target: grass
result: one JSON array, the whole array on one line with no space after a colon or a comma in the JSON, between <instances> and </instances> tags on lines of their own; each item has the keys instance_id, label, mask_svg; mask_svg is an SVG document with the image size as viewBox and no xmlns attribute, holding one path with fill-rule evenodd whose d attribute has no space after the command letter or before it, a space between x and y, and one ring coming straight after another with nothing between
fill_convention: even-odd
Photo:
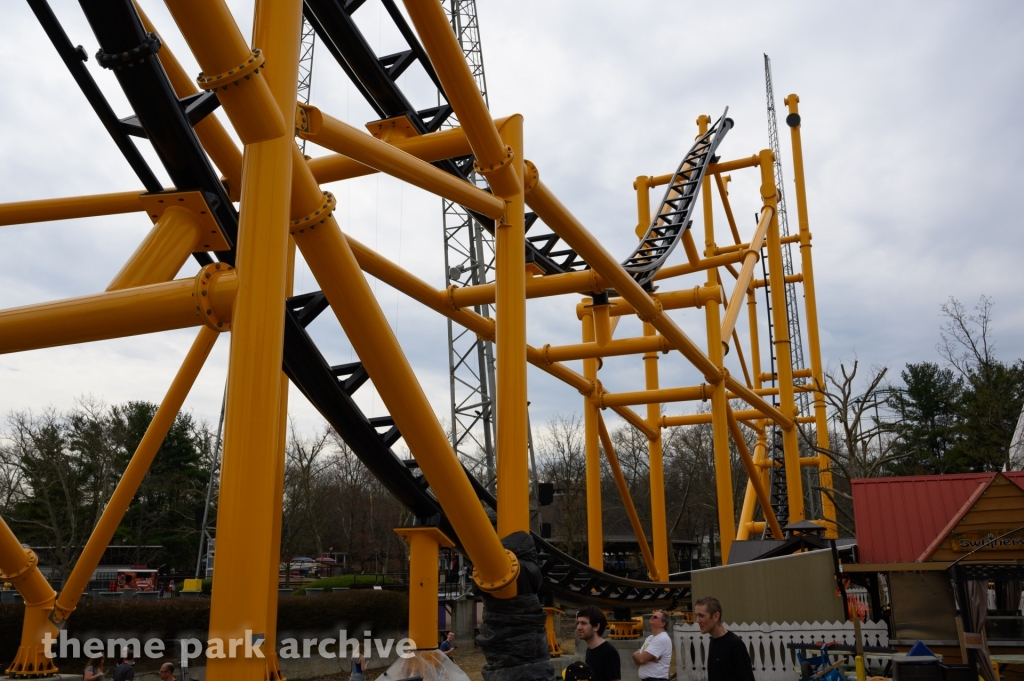
<instances>
[{"instance_id":1,"label":"grass","mask_svg":"<svg viewBox=\"0 0 1024 681\"><path fill-rule=\"evenodd\" d=\"M389 577L382 578L376 575L358 575L350 574L319 579L295 590L293 595L305 595L307 588L323 588L325 593L329 593L334 588L371 588L376 585L398 585L397 581Z\"/></svg>"}]
</instances>

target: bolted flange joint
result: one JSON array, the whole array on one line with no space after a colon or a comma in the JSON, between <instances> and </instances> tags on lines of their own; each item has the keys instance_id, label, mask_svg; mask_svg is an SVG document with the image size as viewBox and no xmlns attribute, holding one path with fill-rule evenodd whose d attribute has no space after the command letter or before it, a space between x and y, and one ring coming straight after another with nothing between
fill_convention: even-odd
<instances>
[{"instance_id":1,"label":"bolted flange joint","mask_svg":"<svg viewBox=\"0 0 1024 681\"><path fill-rule=\"evenodd\" d=\"M220 332L230 331L231 327L230 319L226 320L219 317L215 312L212 299L214 290L219 279L225 274L234 270L231 266L225 263L218 262L204 266L196 276L192 295L195 301L197 314L203 321L205 325L214 330Z\"/></svg>"},{"instance_id":2,"label":"bolted flange joint","mask_svg":"<svg viewBox=\"0 0 1024 681\"><path fill-rule=\"evenodd\" d=\"M506 554L510 560L510 566L506 574L494 581L482 579L475 566L472 573L472 578L477 587L484 591L495 595L511 586L514 587L520 572L520 565L516 556L512 551L505 549Z\"/></svg>"},{"instance_id":3,"label":"bolted flange joint","mask_svg":"<svg viewBox=\"0 0 1024 681\"><path fill-rule=\"evenodd\" d=\"M474 170L479 173L486 176L488 174L499 169L512 162L514 158L514 153L511 146L506 145L505 150L505 156L496 162L486 166L482 166L478 161L474 161L473 166Z\"/></svg>"},{"instance_id":4,"label":"bolted flange joint","mask_svg":"<svg viewBox=\"0 0 1024 681\"><path fill-rule=\"evenodd\" d=\"M243 81L251 80L251 76L258 74L260 69L265 65L265 60L260 49L254 49L243 63L223 73L208 77L202 71L196 80L200 89L207 90L227 89L231 84L238 86Z\"/></svg>"},{"instance_id":5,"label":"bolted flange joint","mask_svg":"<svg viewBox=\"0 0 1024 681\"><path fill-rule=\"evenodd\" d=\"M303 232L306 228L315 229L316 225L322 223L332 215L337 203L336 199L332 193L328 191L323 191L324 201L321 206L306 216L292 220L290 224L290 232L293 236L296 232Z\"/></svg>"}]
</instances>

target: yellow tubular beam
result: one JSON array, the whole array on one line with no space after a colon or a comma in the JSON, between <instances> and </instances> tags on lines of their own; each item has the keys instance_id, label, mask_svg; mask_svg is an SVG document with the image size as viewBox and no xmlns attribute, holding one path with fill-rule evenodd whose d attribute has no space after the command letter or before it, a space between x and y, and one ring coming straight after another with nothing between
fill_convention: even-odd
<instances>
[{"instance_id":1,"label":"yellow tubular beam","mask_svg":"<svg viewBox=\"0 0 1024 681\"><path fill-rule=\"evenodd\" d=\"M633 185L637 193L637 200L638 222L635 231L637 237L642 239L645 235L650 225L651 219L650 196L650 189L647 176L638 176Z\"/></svg>"},{"instance_id":2,"label":"yellow tubular beam","mask_svg":"<svg viewBox=\"0 0 1024 681\"><path fill-rule=\"evenodd\" d=\"M255 55L239 30L224 0L166 0L167 6L202 69L200 87L215 90L225 112L242 141L245 145L277 138L291 133L291 106L283 107L277 102L266 77L268 73L288 71L284 55L277 56L278 64L274 63L266 45L267 54ZM282 114L282 110L288 113L287 120ZM266 67L260 65L265 57Z\"/></svg>"},{"instance_id":3,"label":"yellow tubular beam","mask_svg":"<svg viewBox=\"0 0 1024 681\"><path fill-rule=\"evenodd\" d=\"M604 420L602 416L598 413L598 422L600 441L605 453L614 480L624 505L625 510L647 566L649 576L652 581L667 581L667 574L660 575L632 499Z\"/></svg>"},{"instance_id":4,"label":"yellow tubular beam","mask_svg":"<svg viewBox=\"0 0 1024 681\"><path fill-rule=\"evenodd\" d=\"M588 559L589 566L604 571L603 553L603 522L600 468L599 428L600 412L594 400L584 397L584 422L586 478ZM583 343L595 343L593 308L589 308L581 318ZM598 361L594 359L584 359L583 364L584 377L597 384Z\"/></svg>"},{"instance_id":5,"label":"yellow tubular beam","mask_svg":"<svg viewBox=\"0 0 1024 681\"><path fill-rule=\"evenodd\" d=\"M495 322L467 309L452 309L448 304L447 291L438 291L428 284L350 237L345 238L362 269L412 298L476 333L481 338L493 340L495 333ZM527 361L578 390L581 394L590 395L594 390L594 384L576 372L557 362L548 362L543 350L526 345ZM651 438L653 432L649 427L640 429ZM634 413L635 420L642 422Z\"/></svg>"},{"instance_id":6,"label":"yellow tubular beam","mask_svg":"<svg viewBox=\"0 0 1024 681\"><path fill-rule=\"evenodd\" d=\"M660 425L664 428L712 423L712 416L710 412L700 413L669 416L661 416L659 420ZM742 421L747 421L753 419L762 419L766 418L765 414L757 410L740 410L735 412L737 420Z\"/></svg>"},{"instance_id":7,"label":"yellow tubular beam","mask_svg":"<svg viewBox=\"0 0 1024 681\"><path fill-rule=\"evenodd\" d=\"M48 620L56 594L38 568L38 559L32 550L24 548L4 520L0 517L0 582L10 582L23 597L25 605L21 642L14 659L6 670L12 677L29 676L47 676L57 671L52 659L46 657L46 649L42 643L47 634L57 639L58 628Z\"/></svg>"},{"instance_id":8,"label":"yellow tubular beam","mask_svg":"<svg viewBox=\"0 0 1024 681\"><path fill-rule=\"evenodd\" d=\"M758 166L760 162L760 157L757 153L749 157L723 162L709 164L706 173L708 175L715 175L745 168ZM663 175L650 177L648 179L648 186L652 188L667 184L675 177L673 173Z\"/></svg>"},{"instance_id":9,"label":"yellow tubular beam","mask_svg":"<svg viewBox=\"0 0 1024 681\"><path fill-rule=\"evenodd\" d=\"M823 368L821 360L813 266L811 254L811 235L809 229L800 125L791 128L791 138L793 154L801 256L801 272L803 278L808 346L813 384L820 388L824 386ZM819 390L814 392L814 412L816 436L816 443L819 449L829 450L829 441L827 417L823 392ZM836 516L833 499L823 492L820 496L827 538L837 538ZM820 486L824 489L832 489L831 459L821 454L819 474ZM798 103L800 98L795 94L791 94L785 100L790 113L799 116Z\"/></svg>"},{"instance_id":10,"label":"yellow tubular beam","mask_svg":"<svg viewBox=\"0 0 1024 681\"><path fill-rule=\"evenodd\" d=\"M755 293L751 290L747 290L748 321L751 351L751 365L753 388L758 389L762 386L757 311Z\"/></svg>"},{"instance_id":11,"label":"yellow tubular beam","mask_svg":"<svg viewBox=\"0 0 1024 681\"><path fill-rule=\"evenodd\" d=\"M661 280L676 277L718 267L726 266L741 261L743 257L743 252L734 252L701 259L697 265L693 265L688 262L683 264L662 267L655 276L653 280Z\"/></svg>"},{"instance_id":12,"label":"yellow tubular beam","mask_svg":"<svg viewBox=\"0 0 1024 681\"><path fill-rule=\"evenodd\" d=\"M198 215L185 208L173 206L167 208L136 250L107 287L107 291L112 291L168 281L176 275L199 243L202 228Z\"/></svg>"},{"instance_id":13,"label":"yellow tubular beam","mask_svg":"<svg viewBox=\"0 0 1024 681\"><path fill-rule=\"evenodd\" d=\"M419 136L389 140L387 142L406 153L421 160L429 162L473 154L463 128L453 128ZM331 154L307 160L308 165L317 181L321 184L377 173L376 169L360 163L340 154ZM499 118L494 121L495 125L500 128L508 118Z\"/></svg>"},{"instance_id":14,"label":"yellow tubular beam","mask_svg":"<svg viewBox=\"0 0 1024 681\"><path fill-rule=\"evenodd\" d=\"M763 512L776 539L783 539L784 535L772 508L768 493L761 483L760 472L751 456L737 420L728 404L726 409L729 427L733 440L747 474L749 483L752 487Z\"/></svg>"},{"instance_id":15,"label":"yellow tubular beam","mask_svg":"<svg viewBox=\"0 0 1024 681\"><path fill-rule=\"evenodd\" d=\"M784 429L791 429L794 423L793 419L785 416L782 412L771 405L751 390L731 376L728 376L725 381L725 387L732 392L739 398L744 400L750 405L774 421ZM790 390L792 393L792 384L790 384Z\"/></svg>"},{"instance_id":16,"label":"yellow tubular beam","mask_svg":"<svg viewBox=\"0 0 1024 681\"><path fill-rule=\"evenodd\" d=\"M333 217L329 216L320 222L293 228L295 241L324 292L349 339L379 391L384 402L458 535L462 539L476 570L475 580L489 590L499 590L503 581L513 582L519 570L502 546L450 444L364 276L346 238ZM308 168L295 163L298 172L293 197L293 215L310 215L323 204L323 196ZM300 159L300 153L296 147L293 152Z\"/></svg>"},{"instance_id":17,"label":"yellow tubular beam","mask_svg":"<svg viewBox=\"0 0 1024 681\"><path fill-rule=\"evenodd\" d=\"M739 244L741 241L736 223L728 196L727 182L730 180L729 176L723 177L719 174L715 174L714 177L719 193L735 243Z\"/></svg>"},{"instance_id":18,"label":"yellow tubular beam","mask_svg":"<svg viewBox=\"0 0 1024 681\"><path fill-rule=\"evenodd\" d=\"M195 279L185 279L142 287L63 300L0 311L0 354L103 340L196 326L204 322L197 312L196 300L193 294L200 282ZM238 286L234 271L222 275L209 290L210 307L214 317L227 323L231 321L232 303Z\"/></svg>"},{"instance_id":19,"label":"yellow tubular beam","mask_svg":"<svg viewBox=\"0 0 1024 681\"><path fill-rule=\"evenodd\" d=\"M687 259L687 264L694 268L699 268L701 261L700 255L696 248L692 234L691 229L685 229L682 237L682 241Z\"/></svg>"},{"instance_id":20,"label":"yellow tubular beam","mask_svg":"<svg viewBox=\"0 0 1024 681\"><path fill-rule=\"evenodd\" d=\"M486 177L496 196L511 197L522 192L522 175L517 175L513 168L511 155L492 120L443 7L438 0L405 0L406 8L445 92L446 96L466 134L477 159L475 167Z\"/></svg>"},{"instance_id":21,"label":"yellow tubular beam","mask_svg":"<svg viewBox=\"0 0 1024 681\"><path fill-rule=\"evenodd\" d=\"M273 514L273 525L271 529L271 556L277 556L290 563L292 556L281 556L281 535L282 529L284 484L288 427L289 380L282 370L279 404L277 458L274 471ZM267 604L267 641L276 642L277 626L280 564L274 561L266 566L268 595ZM270 646L265 650L266 662L266 674L265 681L287 681L281 672L275 646ZM286 289L286 298L290 298L294 293L294 270L296 250L294 240L289 237L287 250Z\"/></svg>"},{"instance_id":22,"label":"yellow tubular beam","mask_svg":"<svg viewBox=\"0 0 1024 681\"><path fill-rule=\"evenodd\" d=\"M593 398L600 408L618 406L699 400L706 400L710 398L712 393L712 386L703 385L699 386L618 393L601 392Z\"/></svg>"},{"instance_id":23,"label":"yellow tubular beam","mask_svg":"<svg viewBox=\"0 0 1024 681\"><path fill-rule=\"evenodd\" d=\"M760 256L761 246L767 231L771 219L774 213L773 209L765 206L762 210L760 220L751 241L750 248L745 252L743 264L729 300L728 306L720 333L724 343L731 336L739 316L742 304L754 273L754 267Z\"/></svg>"},{"instance_id":24,"label":"yellow tubular beam","mask_svg":"<svg viewBox=\"0 0 1024 681\"><path fill-rule=\"evenodd\" d=\"M745 541L750 539L750 523L752 522L757 498L754 489L752 479L748 479L746 486L737 529L737 541ZM753 461L758 480L762 482L764 488L764 482L761 476L764 468L764 430L758 432L757 439L753 454Z\"/></svg>"},{"instance_id":25,"label":"yellow tubular beam","mask_svg":"<svg viewBox=\"0 0 1024 681\"><path fill-rule=\"evenodd\" d=\"M794 398L793 379L793 368L791 362L789 328L786 307L783 261L780 240L780 231L777 214L773 214L767 237L767 243L770 289L778 379L781 412L788 417L795 417L797 409ZM802 484L802 475L799 464L799 447L797 431L792 422L786 425L776 420L783 428L783 445L790 524L804 519ZM765 205L777 212L777 199L773 163L774 156L770 150L763 150L760 167L762 183L760 191ZM764 411L764 406L756 405L744 396L748 403ZM740 393L734 386L729 385L735 392Z\"/></svg>"},{"instance_id":26,"label":"yellow tubular beam","mask_svg":"<svg viewBox=\"0 0 1024 681\"><path fill-rule=\"evenodd\" d=\"M53 617L54 623L62 624L75 609L103 555L172 425L219 335L217 331L203 326L198 334L119 481L91 535L57 599Z\"/></svg>"},{"instance_id":27,"label":"yellow tubular beam","mask_svg":"<svg viewBox=\"0 0 1024 681\"><path fill-rule=\"evenodd\" d=\"M538 178L536 184L527 195L527 203L549 227L563 239L624 298L636 309L638 317L653 324L709 381L717 379L719 373L717 368L691 339L667 316L663 314L663 306L645 292L640 286L550 191Z\"/></svg>"},{"instance_id":28,"label":"yellow tubular beam","mask_svg":"<svg viewBox=\"0 0 1024 681\"><path fill-rule=\"evenodd\" d=\"M438 616L439 547L453 547L454 543L436 527L421 526L396 528L395 532L405 539L410 546L409 605L409 636L418 650L437 649L439 625Z\"/></svg>"},{"instance_id":29,"label":"yellow tubular beam","mask_svg":"<svg viewBox=\"0 0 1024 681\"><path fill-rule=\"evenodd\" d=\"M502 202L504 218L495 224L496 338L495 342L497 383L496 432L497 528L500 538L518 532L530 533L527 403L525 263L525 205L521 191ZM502 138L513 151L512 167L520 178L523 174L523 118L516 114L502 129Z\"/></svg>"},{"instance_id":30,"label":"yellow tubular beam","mask_svg":"<svg viewBox=\"0 0 1024 681\"><path fill-rule=\"evenodd\" d=\"M577 272L531 277L526 278L526 299L577 293L600 293L604 291L604 280L591 269ZM452 303L455 307L468 307L495 303L495 283L481 285L450 288L446 295L450 296Z\"/></svg>"},{"instance_id":31,"label":"yellow tubular beam","mask_svg":"<svg viewBox=\"0 0 1024 681\"><path fill-rule=\"evenodd\" d=\"M542 349L547 362L569 361L581 359L587 359L652 352L667 352L671 349L664 337L659 335L626 339L613 340L602 346L597 343L560 346L545 345Z\"/></svg>"},{"instance_id":32,"label":"yellow tubular beam","mask_svg":"<svg viewBox=\"0 0 1024 681\"><path fill-rule=\"evenodd\" d=\"M659 576L653 578L667 581L669 572L669 547L667 531L667 517L664 476L663 451L660 426L657 426L657 437L649 439L648 445L649 453L649 471L652 536L656 571ZM645 386L648 392L659 390L658 357L656 352L646 352L643 357L645 370ZM647 423L653 426L657 424L660 417L661 404L656 402L647 403ZM655 337L656 331L648 322L643 324L645 337Z\"/></svg>"},{"instance_id":33,"label":"yellow tubular beam","mask_svg":"<svg viewBox=\"0 0 1024 681\"><path fill-rule=\"evenodd\" d=\"M705 286L686 290L662 293L654 293L653 297L660 302L664 310L697 307L701 307L710 300L722 300L722 289L718 286L709 287ZM614 317L624 315L636 314L634 308L622 298L609 298L611 306L610 314Z\"/></svg>"},{"instance_id":34,"label":"yellow tubular beam","mask_svg":"<svg viewBox=\"0 0 1024 681\"><path fill-rule=\"evenodd\" d=\"M0 204L0 226L14 225L138 212L145 210L138 198L144 190L117 193L15 202Z\"/></svg>"},{"instance_id":35,"label":"yellow tubular beam","mask_svg":"<svg viewBox=\"0 0 1024 681\"><path fill-rule=\"evenodd\" d=\"M505 202L470 183L455 177L385 142L329 116L322 114L314 106L298 105L308 120L307 127L298 129L299 136L381 171L495 219L500 218L505 211Z\"/></svg>"},{"instance_id":36,"label":"yellow tubular beam","mask_svg":"<svg viewBox=\"0 0 1024 681\"><path fill-rule=\"evenodd\" d=\"M440 291L351 237L347 237L348 243L361 269L405 294L478 334L484 339L494 340L495 322L471 310L459 308L454 310L448 303L448 291Z\"/></svg>"},{"instance_id":37,"label":"yellow tubular beam","mask_svg":"<svg viewBox=\"0 0 1024 681\"><path fill-rule=\"evenodd\" d=\"M226 178L230 191L231 199L237 201L241 186L242 164L242 154L224 127L214 113L210 113L197 124L193 126L197 136L212 160ZM199 93L194 80L187 74L161 35L161 48L157 56L167 75L178 99ZM135 5L146 31L160 35L136 1Z\"/></svg>"},{"instance_id":38,"label":"yellow tubular beam","mask_svg":"<svg viewBox=\"0 0 1024 681\"><path fill-rule=\"evenodd\" d=\"M300 0L256 0L253 42L263 49L269 67L250 79L217 92L244 145L237 262L240 284L233 315L217 526L218 538L214 578L218 585L211 600L209 635L225 640L244 636L247 628L255 635L266 636L270 594L267 585L268 566L280 560L272 544L276 504L268 502L276 489L284 328L284 303L287 290L288 244L294 142L291 126L273 126L296 100L302 4ZM222 0L173 0L168 5L207 76L247 63L248 48ZM261 681L268 671L265 658L208 659L207 678L211 681ZM273 649L275 641L267 640L266 649Z\"/></svg>"},{"instance_id":39,"label":"yellow tubular beam","mask_svg":"<svg viewBox=\"0 0 1024 681\"><path fill-rule=\"evenodd\" d=\"M642 433L650 440L652 440L660 438L660 432L659 428L650 424L638 414L627 407L623 406L617 406L610 409L616 413Z\"/></svg>"},{"instance_id":40,"label":"yellow tubular beam","mask_svg":"<svg viewBox=\"0 0 1024 681\"><path fill-rule=\"evenodd\" d=\"M751 377L747 367L738 335L735 329L733 329L732 335L737 354L737 358L741 366L745 381L748 387L752 386Z\"/></svg>"}]
</instances>

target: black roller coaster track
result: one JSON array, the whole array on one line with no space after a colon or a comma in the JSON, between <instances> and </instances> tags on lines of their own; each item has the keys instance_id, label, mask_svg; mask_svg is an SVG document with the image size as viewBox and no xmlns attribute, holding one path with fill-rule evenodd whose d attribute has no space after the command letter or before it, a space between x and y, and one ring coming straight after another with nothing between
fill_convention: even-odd
<instances>
[{"instance_id":1,"label":"black roller coaster track","mask_svg":"<svg viewBox=\"0 0 1024 681\"><path fill-rule=\"evenodd\" d=\"M193 98L178 100L159 61L159 43L146 33L131 0L79 0L100 45L100 59L111 65L118 56L146 44L150 54L132 69L113 69L135 115L113 123L112 111L86 73L82 78L82 49L75 50L45 0L27 0L62 56L72 73L124 155L150 190L152 174L125 134L148 138L178 191L202 191L232 248L215 254L219 261L234 263L238 216L191 126L215 108L215 102ZM287 301L283 364L285 372L381 483L424 524L435 525L459 542L444 513L414 461L403 461L391 448L401 437L391 417L366 418L352 396L370 378L360 362L331 366L305 329L330 304L320 291L296 296ZM436 77L420 45L391 0L381 0L410 46L409 51L377 59L350 18L364 0L306 0L305 12L321 39L381 116L407 115L422 133L435 131L452 112L447 105L415 112L393 81L415 58L436 84ZM659 583L633 580L607 574L569 556L534 533L544 579L543 591L551 601L572 604L594 604L619 611L671 607L689 598L690 582ZM686 196L691 207L697 190L687 183L703 172L719 141L732 122L723 118L697 144L678 171L667 195ZM557 247L555 234L529 237L528 257L550 274L587 267L572 250ZM653 224L646 239L665 251L648 254L649 268L640 262L634 272L649 272L648 282L672 249L670 233L678 237L683 231L665 226L682 224L683 216ZM436 165L464 178L468 159L449 159ZM495 509L495 498L467 471L470 480L482 503ZM209 254L198 254L200 262L210 262ZM685 203L673 197L672 209Z\"/></svg>"}]
</instances>

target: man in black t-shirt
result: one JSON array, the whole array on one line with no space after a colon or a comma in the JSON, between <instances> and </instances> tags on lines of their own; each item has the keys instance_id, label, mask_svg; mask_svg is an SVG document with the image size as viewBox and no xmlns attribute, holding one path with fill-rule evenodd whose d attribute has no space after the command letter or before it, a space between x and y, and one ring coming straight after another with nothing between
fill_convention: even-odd
<instances>
[{"instance_id":1,"label":"man in black t-shirt","mask_svg":"<svg viewBox=\"0 0 1024 681\"><path fill-rule=\"evenodd\" d=\"M710 634L711 640L708 648L707 663L707 681L754 681L752 666L746 645L736 634L728 631L722 623L722 606L716 597L703 597L694 604L694 617L702 634Z\"/></svg>"},{"instance_id":2,"label":"man in black t-shirt","mask_svg":"<svg viewBox=\"0 0 1024 681\"><path fill-rule=\"evenodd\" d=\"M134 671L135 657L133 648L130 646L123 646L119 660L120 660L113 673L113 681L134 681Z\"/></svg>"},{"instance_id":3,"label":"man in black t-shirt","mask_svg":"<svg viewBox=\"0 0 1024 681\"><path fill-rule=\"evenodd\" d=\"M602 635L607 625L607 620L603 612L595 606L588 606L577 612L577 636L588 646L585 655L585 662L594 672L594 681L620 681L621 677L619 653L611 644L603 639Z\"/></svg>"}]
</instances>

